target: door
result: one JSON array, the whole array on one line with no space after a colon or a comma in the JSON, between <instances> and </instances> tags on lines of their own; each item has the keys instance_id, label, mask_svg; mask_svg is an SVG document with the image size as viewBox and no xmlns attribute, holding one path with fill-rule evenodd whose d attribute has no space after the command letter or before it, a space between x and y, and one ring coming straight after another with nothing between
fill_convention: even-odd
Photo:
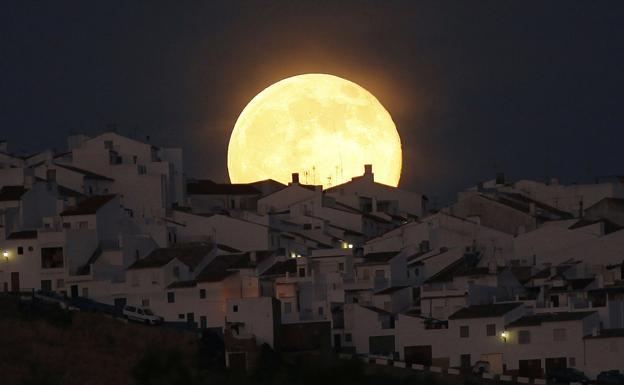
<instances>
[{"instance_id":1,"label":"door","mask_svg":"<svg viewBox=\"0 0 624 385\"><path fill-rule=\"evenodd\" d=\"M71 285L70 289L71 297L74 298L78 297L78 286L76 285Z\"/></svg>"},{"instance_id":2,"label":"door","mask_svg":"<svg viewBox=\"0 0 624 385\"><path fill-rule=\"evenodd\" d=\"M20 287L19 272L12 272L11 275L11 291L14 292L18 292L20 291Z\"/></svg>"},{"instance_id":3,"label":"door","mask_svg":"<svg viewBox=\"0 0 624 385\"><path fill-rule=\"evenodd\" d=\"M563 369L567 368L567 361L566 357L558 357L556 358L546 358L545 361L545 367L546 373L548 373L554 370Z\"/></svg>"},{"instance_id":4,"label":"door","mask_svg":"<svg viewBox=\"0 0 624 385\"><path fill-rule=\"evenodd\" d=\"M503 357L502 353L494 353L492 354L484 354L480 357L482 361L487 361L490 365L489 371L493 374L503 374L503 361L502 357Z\"/></svg>"},{"instance_id":5,"label":"door","mask_svg":"<svg viewBox=\"0 0 624 385\"><path fill-rule=\"evenodd\" d=\"M194 325L195 321L194 320L194 313L187 313L187 323L191 325Z\"/></svg>"},{"instance_id":6,"label":"door","mask_svg":"<svg viewBox=\"0 0 624 385\"><path fill-rule=\"evenodd\" d=\"M341 335L339 334L334 334L334 351L336 352L340 352L341 350Z\"/></svg>"},{"instance_id":7,"label":"door","mask_svg":"<svg viewBox=\"0 0 624 385\"><path fill-rule=\"evenodd\" d=\"M519 375L524 377L541 378L542 376L541 359L534 359L532 360L519 360Z\"/></svg>"},{"instance_id":8,"label":"door","mask_svg":"<svg viewBox=\"0 0 624 385\"><path fill-rule=\"evenodd\" d=\"M460 355L460 366L463 368L470 368L471 366L471 355L469 354L464 354Z\"/></svg>"},{"instance_id":9,"label":"door","mask_svg":"<svg viewBox=\"0 0 624 385\"><path fill-rule=\"evenodd\" d=\"M418 364L426 366L432 366L432 345L425 345L423 346L408 346L404 347L404 355L406 363L414 364Z\"/></svg>"},{"instance_id":10,"label":"door","mask_svg":"<svg viewBox=\"0 0 624 385\"><path fill-rule=\"evenodd\" d=\"M207 327L207 317L205 316L200 316L200 326L202 329L206 329Z\"/></svg>"}]
</instances>

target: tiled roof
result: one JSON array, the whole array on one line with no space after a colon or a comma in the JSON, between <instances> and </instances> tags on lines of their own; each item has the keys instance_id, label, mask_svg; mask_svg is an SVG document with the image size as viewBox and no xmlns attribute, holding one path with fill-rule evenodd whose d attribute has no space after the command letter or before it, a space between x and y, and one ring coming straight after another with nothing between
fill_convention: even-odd
<instances>
[{"instance_id":1,"label":"tiled roof","mask_svg":"<svg viewBox=\"0 0 624 385\"><path fill-rule=\"evenodd\" d=\"M187 193L190 195L259 195L261 192L250 184L231 184L227 183L223 184L214 182L210 180L198 180L194 181L187 182Z\"/></svg>"},{"instance_id":2,"label":"tiled roof","mask_svg":"<svg viewBox=\"0 0 624 385\"><path fill-rule=\"evenodd\" d=\"M593 311L583 311L581 312L567 312L545 313L530 315L522 317L510 323L507 327L539 326L543 323L550 322L560 322L581 320L597 312Z\"/></svg>"},{"instance_id":3,"label":"tiled roof","mask_svg":"<svg viewBox=\"0 0 624 385\"><path fill-rule=\"evenodd\" d=\"M71 207L60 213L60 216L88 215L94 214L102 207L112 200L117 195L99 195L97 196L92 196L87 198L78 204L77 206Z\"/></svg>"},{"instance_id":4,"label":"tiled roof","mask_svg":"<svg viewBox=\"0 0 624 385\"><path fill-rule=\"evenodd\" d=\"M500 317L524 304L520 302L516 302L512 303L502 303L482 305L474 305L462 308L448 317L450 319L464 319L483 318Z\"/></svg>"},{"instance_id":5,"label":"tiled roof","mask_svg":"<svg viewBox=\"0 0 624 385\"><path fill-rule=\"evenodd\" d=\"M24 231L20 231L11 233L7 238L8 240L27 239L36 239L37 237L37 231L35 230L28 230Z\"/></svg>"},{"instance_id":6,"label":"tiled roof","mask_svg":"<svg viewBox=\"0 0 624 385\"><path fill-rule=\"evenodd\" d=\"M201 262L206 255L210 253L213 249L213 245L203 245L192 244L188 245L179 245L167 248L159 248L154 250L146 257L138 260L129 267L128 270L136 269L155 268L164 266L175 258L176 258L188 266L194 268Z\"/></svg>"},{"instance_id":7,"label":"tiled roof","mask_svg":"<svg viewBox=\"0 0 624 385\"><path fill-rule=\"evenodd\" d=\"M397 291L400 291L410 286L392 286L387 288L386 288L379 291L374 294L377 295L382 295L391 294Z\"/></svg>"},{"instance_id":8,"label":"tiled roof","mask_svg":"<svg viewBox=\"0 0 624 385\"><path fill-rule=\"evenodd\" d=\"M76 172L84 175L85 178L90 179L99 180L114 181L114 179L83 169L65 164L55 163L56 166L64 168L68 170Z\"/></svg>"},{"instance_id":9,"label":"tiled roof","mask_svg":"<svg viewBox=\"0 0 624 385\"><path fill-rule=\"evenodd\" d=\"M381 315L392 315L392 313L387 311L383 309L372 306L370 306L362 305L362 307L374 312Z\"/></svg>"},{"instance_id":10,"label":"tiled roof","mask_svg":"<svg viewBox=\"0 0 624 385\"><path fill-rule=\"evenodd\" d=\"M379 252L371 253L364 255L362 262L358 263L358 265L371 265L384 264L388 262L400 253L400 251L392 251L388 252Z\"/></svg>"},{"instance_id":11,"label":"tiled roof","mask_svg":"<svg viewBox=\"0 0 624 385\"><path fill-rule=\"evenodd\" d=\"M20 185L14 186L10 186L6 185L8 186L3 186L0 190L0 201L16 201L20 200L21 196L27 191L24 187Z\"/></svg>"},{"instance_id":12,"label":"tiled roof","mask_svg":"<svg viewBox=\"0 0 624 385\"><path fill-rule=\"evenodd\" d=\"M235 271L227 270L221 271L217 271L205 270L200 273L196 279L197 282L219 282L228 277L238 273Z\"/></svg>"},{"instance_id":13,"label":"tiled roof","mask_svg":"<svg viewBox=\"0 0 624 385\"><path fill-rule=\"evenodd\" d=\"M285 275L286 273L295 274L297 266L297 262L295 258L291 258L284 261L279 261L272 265L271 267L261 274L262 276Z\"/></svg>"}]
</instances>

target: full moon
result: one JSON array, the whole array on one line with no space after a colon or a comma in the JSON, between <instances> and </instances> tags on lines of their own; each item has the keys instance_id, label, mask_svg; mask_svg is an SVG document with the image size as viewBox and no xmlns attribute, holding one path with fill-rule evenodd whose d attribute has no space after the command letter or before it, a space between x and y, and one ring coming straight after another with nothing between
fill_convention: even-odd
<instances>
[{"instance_id":1,"label":"full moon","mask_svg":"<svg viewBox=\"0 0 624 385\"><path fill-rule=\"evenodd\" d=\"M336 76L325 74L304 74L283 79L260 92L245 107L238 118L230 138L228 153L228 171L232 183L247 183L271 178L282 183L290 183L292 173L299 173L300 183L322 185L326 188L349 181L352 177L362 175L366 164L372 164L376 182L397 187L400 178L402 163L402 152L400 138L390 114L372 94L358 84Z\"/></svg>"}]
</instances>

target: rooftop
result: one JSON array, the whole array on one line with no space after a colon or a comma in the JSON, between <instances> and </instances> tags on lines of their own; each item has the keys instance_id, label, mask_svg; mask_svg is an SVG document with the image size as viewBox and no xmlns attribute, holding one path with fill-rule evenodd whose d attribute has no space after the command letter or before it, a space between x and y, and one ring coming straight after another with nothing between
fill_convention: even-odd
<instances>
[{"instance_id":1,"label":"rooftop","mask_svg":"<svg viewBox=\"0 0 624 385\"><path fill-rule=\"evenodd\" d=\"M211 180L195 180L187 183L187 193L190 195L260 195L260 191L250 184L231 184L227 183L223 184L214 182Z\"/></svg>"},{"instance_id":2,"label":"rooftop","mask_svg":"<svg viewBox=\"0 0 624 385\"><path fill-rule=\"evenodd\" d=\"M56 166L75 172L82 174L85 178L89 179L100 180L110 181L114 181L114 179L105 176L86 170L76 167L64 164L59 163L55 163Z\"/></svg>"},{"instance_id":3,"label":"rooftop","mask_svg":"<svg viewBox=\"0 0 624 385\"><path fill-rule=\"evenodd\" d=\"M514 321L507 325L509 327L538 326L543 323L552 322L577 321L597 313L594 311L583 311L581 312L566 312L544 313L524 316Z\"/></svg>"},{"instance_id":4,"label":"rooftop","mask_svg":"<svg viewBox=\"0 0 624 385\"><path fill-rule=\"evenodd\" d=\"M37 231L35 230L28 230L24 231L20 231L11 233L7 238L7 240L29 239L36 239L37 237Z\"/></svg>"},{"instance_id":5,"label":"rooftop","mask_svg":"<svg viewBox=\"0 0 624 385\"><path fill-rule=\"evenodd\" d=\"M516 302L512 303L502 303L482 305L474 305L462 308L448 317L450 319L466 319L483 318L500 317L524 304L520 302Z\"/></svg>"},{"instance_id":6,"label":"rooftop","mask_svg":"<svg viewBox=\"0 0 624 385\"><path fill-rule=\"evenodd\" d=\"M200 264L205 256L213 250L213 246L205 244L184 244L166 248L159 248L152 251L149 255L142 259L139 259L128 268L130 270L135 269L156 268L164 266L175 258L188 266L193 268Z\"/></svg>"},{"instance_id":7,"label":"rooftop","mask_svg":"<svg viewBox=\"0 0 624 385\"><path fill-rule=\"evenodd\" d=\"M117 196L112 194L110 195L104 195L92 196L87 198L81 202L76 206L71 207L60 213L60 216L88 215L94 214L101 208Z\"/></svg>"}]
</instances>

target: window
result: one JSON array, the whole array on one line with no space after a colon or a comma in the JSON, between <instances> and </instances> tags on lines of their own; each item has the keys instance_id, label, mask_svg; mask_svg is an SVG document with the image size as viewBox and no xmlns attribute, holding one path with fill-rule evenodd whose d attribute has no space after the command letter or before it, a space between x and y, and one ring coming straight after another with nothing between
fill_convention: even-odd
<instances>
[{"instance_id":1,"label":"window","mask_svg":"<svg viewBox=\"0 0 624 385\"><path fill-rule=\"evenodd\" d=\"M147 173L147 171L146 166L142 165L138 165L137 170L139 175L146 175Z\"/></svg>"},{"instance_id":2,"label":"window","mask_svg":"<svg viewBox=\"0 0 624 385\"><path fill-rule=\"evenodd\" d=\"M183 314L178 314L178 318L180 319L184 319L185 317L185 315Z\"/></svg>"},{"instance_id":3,"label":"window","mask_svg":"<svg viewBox=\"0 0 624 385\"><path fill-rule=\"evenodd\" d=\"M148 299L142 299L142 306L147 307L151 306L150 305L150 300Z\"/></svg>"},{"instance_id":4,"label":"window","mask_svg":"<svg viewBox=\"0 0 624 385\"><path fill-rule=\"evenodd\" d=\"M292 304L289 302L285 302L284 305L284 313L287 314L291 314L292 312Z\"/></svg>"},{"instance_id":5,"label":"window","mask_svg":"<svg viewBox=\"0 0 624 385\"><path fill-rule=\"evenodd\" d=\"M345 337L345 342L351 342L352 340L352 335L349 333L345 333L344 339Z\"/></svg>"},{"instance_id":6,"label":"window","mask_svg":"<svg viewBox=\"0 0 624 385\"><path fill-rule=\"evenodd\" d=\"M200 289L199 293L199 297L202 299L206 298L206 289Z\"/></svg>"},{"instance_id":7,"label":"window","mask_svg":"<svg viewBox=\"0 0 624 385\"><path fill-rule=\"evenodd\" d=\"M34 250L33 246L28 246L28 251L31 252Z\"/></svg>"},{"instance_id":8,"label":"window","mask_svg":"<svg viewBox=\"0 0 624 385\"><path fill-rule=\"evenodd\" d=\"M520 330L518 333L518 343L521 344L529 344L530 342L530 331L526 330Z\"/></svg>"},{"instance_id":9,"label":"window","mask_svg":"<svg viewBox=\"0 0 624 385\"><path fill-rule=\"evenodd\" d=\"M569 357L568 362L570 367L576 367L576 362L575 357Z\"/></svg>"},{"instance_id":10,"label":"window","mask_svg":"<svg viewBox=\"0 0 624 385\"><path fill-rule=\"evenodd\" d=\"M17 254L19 255L23 255L23 253L24 251L22 246L19 246L17 249Z\"/></svg>"},{"instance_id":11,"label":"window","mask_svg":"<svg viewBox=\"0 0 624 385\"><path fill-rule=\"evenodd\" d=\"M63 268L63 247L47 247L45 248L41 248L41 268Z\"/></svg>"},{"instance_id":12,"label":"window","mask_svg":"<svg viewBox=\"0 0 624 385\"><path fill-rule=\"evenodd\" d=\"M556 342L566 341L566 329L560 329L562 328L558 329L553 329L553 340Z\"/></svg>"},{"instance_id":13,"label":"window","mask_svg":"<svg viewBox=\"0 0 624 385\"><path fill-rule=\"evenodd\" d=\"M340 262L342 263L338 263L338 270L340 271L344 271L344 263Z\"/></svg>"},{"instance_id":14,"label":"window","mask_svg":"<svg viewBox=\"0 0 624 385\"><path fill-rule=\"evenodd\" d=\"M460 330L459 328L460 334L460 338L468 338L469 336L469 326L460 326Z\"/></svg>"},{"instance_id":15,"label":"window","mask_svg":"<svg viewBox=\"0 0 624 385\"><path fill-rule=\"evenodd\" d=\"M486 335L489 336L496 336L496 325L494 324L487 324L486 327Z\"/></svg>"},{"instance_id":16,"label":"window","mask_svg":"<svg viewBox=\"0 0 624 385\"><path fill-rule=\"evenodd\" d=\"M81 229L87 229L88 227L88 222L86 221L82 221L78 222L78 228Z\"/></svg>"},{"instance_id":17,"label":"window","mask_svg":"<svg viewBox=\"0 0 624 385\"><path fill-rule=\"evenodd\" d=\"M303 225L303 229L306 230L310 230L312 228L311 224L306 223L306 224Z\"/></svg>"},{"instance_id":18,"label":"window","mask_svg":"<svg viewBox=\"0 0 624 385\"><path fill-rule=\"evenodd\" d=\"M41 283L41 291L45 292L49 292L52 291L52 287L51 280L42 280Z\"/></svg>"},{"instance_id":19,"label":"window","mask_svg":"<svg viewBox=\"0 0 624 385\"><path fill-rule=\"evenodd\" d=\"M71 223L67 222L64 222L62 226L64 227L62 228L69 229L71 227Z\"/></svg>"},{"instance_id":20,"label":"window","mask_svg":"<svg viewBox=\"0 0 624 385\"><path fill-rule=\"evenodd\" d=\"M175 301L175 293L173 292L168 292L167 295L167 299L168 303L174 303Z\"/></svg>"},{"instance_id":21,"label":"window","mask_svg":"<svg viewBox=\"0 0 624 385\"><path fill-rule=\"evenodd\" d=\"M83 289L82 287L82 297L83 297L87 298L89 295L88 288L84 287Z\"/></svg>"},{"instance_id":22,"label":"window","mask_svg":"<svg viewBox=\"0 0 624 385\"><path fill-rule=\"evenodd\" d=\"M204 329L207 328L207 317L205 316L200 316L200 328Z\"/></svg>"},{"instance_id":23,"label":"window","mask_svg":"<svg viewBox=\"0 0 624 385\"><path fill-rule=\"evenodd\" d=\"M238 305L233 305L233 312L238 312Z\"/></svg>"},{"instance_id":24,"label":"window","mask_svg":"<svg viewBox=\"0 0 624 385\"><path fill-rule=\"evenodd\" d=\"M306 275L305 268L300 268L298 269L299 277L305 277Z\"/></svg>"}]
</instances>

